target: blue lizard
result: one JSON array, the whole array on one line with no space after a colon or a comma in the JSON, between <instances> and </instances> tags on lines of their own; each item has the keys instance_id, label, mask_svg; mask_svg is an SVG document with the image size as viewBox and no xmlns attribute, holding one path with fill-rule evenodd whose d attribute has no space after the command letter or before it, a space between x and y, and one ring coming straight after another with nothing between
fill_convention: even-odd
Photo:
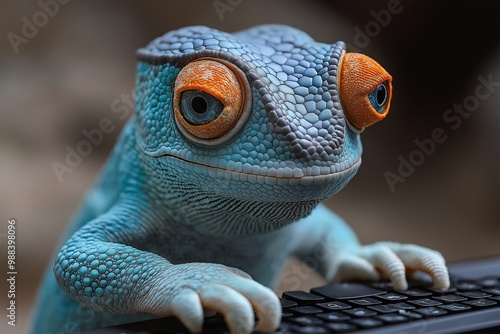
<instances>
[{"instance_id":1,"label":"blue lizard","mask_svg":"<svg viewBox=\"0 0 500 334\"><path fill-rule=\"evenodd\" d=\"M405 270L421 270L430 273L437 288L446 288L449 281L444 259L438 252L418 246L388 242L362 246L353 231L337 216L320 203L342 189L360 167L362 148L359 135L364 128L384 118L388 112L392 93L392 78L380 65L367 56L346 52L344 42L329 44L316 42L304 32L283 25L266 25L231 34L200 26L187 27L165 34L137 52L136 114L125 127L113 152L93 188L88 192L56 258L52 273L47 274L41 288L33 333L63 333L168 315L176 315L193 333L201 330L205 312L216 311L223 314L231 332L249 333L255 328L268 331L276 329L280 322L281 310L278 298L270 289L277 284L284 262L293 255L303 259L314 255L319 264L315 269L329 281L390 278L398 289L407 289ZM259 320L255 325L254 310Z\"/></svg>"}]
</instances>

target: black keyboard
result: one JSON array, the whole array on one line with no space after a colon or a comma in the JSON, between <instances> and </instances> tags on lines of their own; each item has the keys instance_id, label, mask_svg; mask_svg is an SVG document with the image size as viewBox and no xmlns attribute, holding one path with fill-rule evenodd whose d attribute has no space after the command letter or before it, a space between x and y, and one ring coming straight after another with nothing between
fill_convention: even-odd
<instances>
[{"instance_id":1,"label":"black keyboard","mask_svg":"<svg viewBox=\"0 0 500 334\"><path fill-rule=\"evenodd\" d=\"M450 271L453 276L451 288L445 291L434 291L428 279L424 274L421 279L410 281L410 288L406 291L395 291L390 282L366 283L351 283L335 284L315 288L308 292L300 291L290 291L283 293L281 300L283 311L282 321L277 333L289 334L326 333L395 334L445 334L449 333L500 334L500 257L488 259L458 263L450 265ZM156 319L81 332L81 334L117 334L128 333L154 334L166 333L170 334L187 333L185 327L174 317ZM227 333L227 328L221 315L204 319L203 333Z\"/></svg>"},{"instance_id":2,"label":"black keyboard","mask_svg":"<svg viewBox=\"0 0 500 334\"><path fill-rule=\"evenodd\" d=\"M333 284L313 289L309 292L299 291L289 291L282 294L281 302L283 311L281 324L276 333L314 334L341 333L379 334L404 334L461 333L487 328L487 330L473 333L500 333L500 276L491 276L475 280L455 280L449 290L434 290L428 282L410 281L410 288L405 291L395 291L390 282L372 283L352 283ZM83 332L88 334L113 333L187 333L186 329L175 318L164 318L98 330ZM227 328L221 314L205 319L203 333L227 333Z\"/></svg>"},{"instance_id":3,"label":"black keyboard","mask_svg":"<svg viewBox=\"0 0 500 334\"><path fill-rule=\"evenodd\" d=\"M389 282L371 284L357 283L334 284L312 289L310 292L298 291L284 292L281 301L283 310L282 321L278 333L358 333L455 333L487 327L500 326L500 276L491 276L476 280L456 279L448 290L434 290L428 282L410 281L410 288L406 291L395 291ZM499 327L492 333L500 333Z\"/></svg>"}]
</instances>

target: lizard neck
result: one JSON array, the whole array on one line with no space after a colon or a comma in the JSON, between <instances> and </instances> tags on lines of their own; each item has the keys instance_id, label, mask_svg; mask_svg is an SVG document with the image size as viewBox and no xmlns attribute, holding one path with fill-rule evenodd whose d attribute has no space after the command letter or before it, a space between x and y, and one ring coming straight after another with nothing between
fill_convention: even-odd
<instances>
[{"instance_id":1,"label":"lizard neck","mask_svg":"<svg viewBox=\"0 0 500 334\"><path fill-rule=\"evenodd\" d=\"M312 202L295 202L291 203L283 202L270 202L248 201L239 199L219 197L200 192L193 192L183 198L189 204L179 208L184 222L190 225L199 232L220 237L248 236L258 234L272 232L277 230L307 216L318 203Z\"/></svg>"}]
</instances>

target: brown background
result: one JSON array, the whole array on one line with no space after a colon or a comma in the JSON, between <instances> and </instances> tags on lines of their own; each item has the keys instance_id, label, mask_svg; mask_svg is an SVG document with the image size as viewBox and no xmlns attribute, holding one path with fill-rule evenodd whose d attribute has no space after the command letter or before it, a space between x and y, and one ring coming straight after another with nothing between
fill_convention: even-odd
<instances>
[{"instance_id":1,"label":"brown background","mask_svg":"<svg viewBox=\"0 0 500 334\"><path fill-rule=\"evenodd\" d=\"M285 23L304 30L317 40L330 43L340 39L378 60L394 77L394 100L388 119L368 129L362 135L365 151L363 164L357 176L342 192L327 201L328 205L352 224L363 242L390 240L415 243L438 249L451 261L500 254L500 153L500 87L454 131L442 118L446 110L474 93L480 76L500 81L500 5L493 1L400 1L398 13L363 46L356 38L356 32L373 26L374 13L386 8L395 1L243 1L219 17L211 1L81 1L73 1L59 7L59 12L15 53L7 37L8 32L21 33L23 16L31 20L41 8L36 1L7 0L0 3L0 208L2 223L0 233L6 233L7 218L15 217L18 223L17 282L18 327L6 327L5 309L6 305L5 280L1 279L0 304L2 333L24 333L36 288L64 226L109 153L124 122L111 112L111 103L133 89L135 69L134 51L165 32L185 25L202 24L222 30L233 31L264 23ZM53 161L64 162L67 144L73 148L83 139L82 131L95 129L103 117L111 118L116 127L71 173L63 175L63 182L58 182L51 165ZM414 141L429 138L435 128L442 128L448 137L411 175L392 192L383 176L386 171L397 173L399 155L407 159L416 148ZM1 269L5 272L5 238L1 237ZM315 277L300 280L304 288L318 283Z\"/></svg>"}]
</instances>

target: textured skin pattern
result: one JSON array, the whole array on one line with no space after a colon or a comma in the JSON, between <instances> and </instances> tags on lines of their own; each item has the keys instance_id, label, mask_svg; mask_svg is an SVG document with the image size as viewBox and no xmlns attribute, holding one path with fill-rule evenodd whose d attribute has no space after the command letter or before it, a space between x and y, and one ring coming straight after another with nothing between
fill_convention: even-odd
<instances>
[{"instance_id":1,"label":"textured skin pattern","mask_svg":"<svg viewBox=\"0 0 500 334\"><path fill-rule=\"evenodd\" d=\"M254 28L249 32L232 35L226 33L195 27L170 33L153 42L146 48L139 51L139 59L155 63L164 62L178 64L180 59L191 60L181 56L185 53L210 55L219 58L227 58L237 62L236 56L245 62L242 67L249 77L250 83L258 89L259 98L267 117L266 127L249 134L248 139L261 142L263 146L253 145L251 151L256 157L253 158L247 154L241 158L252 158L251 165L263 168L276 168L272 162L276 159L283 159L282 155L290 151L302 158L302 163L307 166L321 166L330 165L331 157L339 154L344 141L344 132L345 122L341 110L336 81L339 59L345 45L341 42L332 45L317 43L300 31L280 26ZM173 134L167 131L162 139L152 138L151 129L143 135L150 151L156 151L158 146ZM287 143L273 143L272 133L277 134L286 139ZM161 101L159 96L149 96L152 100ZM162 110L163 105L147 105ZM161 112L156 114L157 120L163 119ZM283 147L283 154L275 148ZM165 103L169 102L167 89ZM257 157L259 153L263 155L264 159ZM243 44L250 40L253 44Z\"/></svg>"},{"instance_id":2,"label":"textured skin pattern","mask_svg":"<svg viewBox=\"0 0 500 334\"><path fill-rule=\"evenodd\" d=\"M127 125L101 175L87 195L56 259L53 274L47 274L39 299L38 310L33 327L33 333L60 333L145 319L154 316L176 315L192 331L200 331L205 308L223 313L232 332L247 333L254 329L253 309L258 315L260 330L274 330L279 324L281 311L277 297L269 288L276 284L283 264L289 256L314 257L318 264L316 270L330 281L357 278L378 279L383 276L391 278L397 287L405 288L405 268L430 272L439 288L447 286L448 278L443 258L437 252L416 246L389 243L361 246L355 235L343 221L319 203L343 188L356 172L360 164L362 150L358 131L349 126L339 101L337 73L345 47L343 43L327 44L315 42L306 34L290 27L274 25L257 27L233 35L204 27L189 27L168 33L138 52L136 92L137 114ZM174 120L172 102L176 76L183 67L194 60L205 58L217 59L234 64L249 82L251 103L240 129L212 143L199 143L184 136Z\"/></svg>"}]
</instances>

